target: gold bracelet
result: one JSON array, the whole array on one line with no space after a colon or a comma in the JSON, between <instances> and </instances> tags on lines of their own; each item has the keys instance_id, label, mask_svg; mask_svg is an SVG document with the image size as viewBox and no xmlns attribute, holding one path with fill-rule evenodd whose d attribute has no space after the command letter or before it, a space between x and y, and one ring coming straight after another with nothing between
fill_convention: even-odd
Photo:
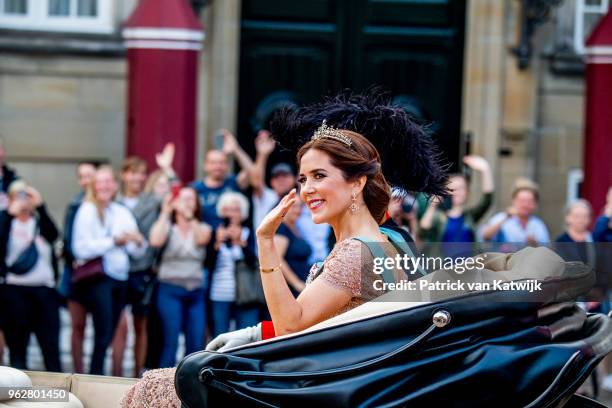
<instances>
[{"instance_id":1,"label":"gold bracelet","mask_svg":"<svg viewBox=\"0 0 612 408\"><path fill-rule=\"evenodd\" d=\"M281 269L281 265L279 264L278 266L271 268L264 268L260 267L260 272L265 273L270 273Z\"/></svg>"}]
</instances>

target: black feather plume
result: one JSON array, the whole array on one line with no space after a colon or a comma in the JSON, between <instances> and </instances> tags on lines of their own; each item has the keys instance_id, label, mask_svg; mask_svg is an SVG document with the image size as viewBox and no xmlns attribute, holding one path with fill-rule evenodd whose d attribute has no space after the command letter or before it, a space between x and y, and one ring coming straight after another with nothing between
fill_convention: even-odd
<instances>
[{"instance_id":1,"label":"black feather plume","mask_svg":"<svg viewBox=\"0 0 612 408\"><path fill-rule=\"evenodd\" d=\"M281 147L296 153L302 145L309 141L316 129L326 120L328 125L357 132L365 137L375 146L381 157L383 174L391 185L412 192L422 192L427 194L444 196L448 194L446 168L440 162L440 155L427 128L414 121L402 107L392 105L390 96L376 88L372 88L362 94L351 94L348 90L334 97L326 98L323 102L299 108L287 109L278 112L271 121L270 130Z\"/></svg>"}]
</instances>

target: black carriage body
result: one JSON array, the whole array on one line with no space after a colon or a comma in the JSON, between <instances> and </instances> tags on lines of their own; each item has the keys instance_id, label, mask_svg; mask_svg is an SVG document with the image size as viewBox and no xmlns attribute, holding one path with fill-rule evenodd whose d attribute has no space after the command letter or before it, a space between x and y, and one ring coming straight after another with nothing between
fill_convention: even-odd
<instances>
[{"instance_id":1,"label":"black carriage body","mask_svg":"<svg viewBox=\"0 0 612 408\"><path fill-rule=\"evenodd\" d=\"M586 269L568 278L553 279L544 283L545 301L516 301L534 297L529 293L495 291L471 294L448 300L427 303L414 307L234 349L227 353L199 352L186 357L178 367L175 382L178 394L185 407L273 406L286 407L497 407L561 407L565 405L601 359L612 350L612 326L609 317L601 314L588 314L572 302L565 302L592 284L593 275ZM446 314L450 318L440 324L433 317Z\"/></svg>"}]
</instances>

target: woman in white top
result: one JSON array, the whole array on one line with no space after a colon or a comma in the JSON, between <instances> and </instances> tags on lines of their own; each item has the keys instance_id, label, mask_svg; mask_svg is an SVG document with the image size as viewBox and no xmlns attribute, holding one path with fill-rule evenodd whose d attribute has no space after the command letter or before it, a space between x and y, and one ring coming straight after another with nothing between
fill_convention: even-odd
<instances>
[{"instance_id":1,"label":"woman in white top","mask_svg":"<svg viewBox=\"0 0 612 408\"><path fill-rule=\"evenodd\" d=\"M36 336L42 352L47 371L61 372L59 353L59 296L55 289L57 274L57 265L53 250L53 242L58 238L58 230L48 214L38 192L21 181L14 181L8 190L9 204L8 212L2 212L0 216L0 284L0 310L3 315L7 343L10 351L10 363L14 368L27 369L26 358L30 335L32 331ZM30 261L25 263L21 261L33 243L36 249L36 255L29 257Z\"/></svg>"},{"instance_id":2,"label":"woman in white top","mask_svg":"<svg viewBox=\"0 0 612 408\"><path fill-rule=\"evenodd\" d=\"M205 305L203 263L206 254L205 247L210 241L212 233L210 226L200 221L200 206L197 192L192 187L182 187L175 198L169 195L165 198L159 218L152 227L150 233L150 245L162 249L158 275L159 286L157 297L157 308L163 328L163 345L160 360L160 367L174 367L180 332L185 333L185 350L187 354L200 350L203 346L205 330Z\"/></svg>"},{"instance_id":3,"label":"woman in white top","mask_svg":"<svg viewBox=\"0 0 612 408\"><path fill-rule=\"evenodd\" d=\"M143 256L147 247L147 243L139 232L136 222L129 209L113 201L118 188L113 169L109 166L102 166L97 170L83 202L77 211L73 227L72 250L77 264L101 258L104 274L74 283L74 298L92 314L95 332L95 340L90 370L91 374L102 374L106 350L112 340L119 317L124 306L130 265L129 256L137 258Z\"/></svg>"}]
</instances>

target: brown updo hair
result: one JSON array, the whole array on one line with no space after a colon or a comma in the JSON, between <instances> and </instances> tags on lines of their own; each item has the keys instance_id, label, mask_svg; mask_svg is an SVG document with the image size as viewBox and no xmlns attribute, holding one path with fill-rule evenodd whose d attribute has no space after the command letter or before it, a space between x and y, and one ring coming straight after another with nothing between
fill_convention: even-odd
<instances>
[{"instance_id":1,"label":"brown updo hair","mask_svg":"<svg viewBox=\"0 0 612 408\"><path fill-rule=\"evenodd\" d=\"M373 218L378 222L383 218L388 207L391 197L391 188L382 172L381 159L379 153L370 141L360 134L346 129L339 129L343 134L352 140L351 147L339 140L324 137L309 141L300 148L297 154L297 161L298 167L303 156L309 149L316 149L325 153L330 157L331 164L342 171L344 179L348 182L354 181L363 176L367 177L363 192L364 201Z\"/></svg>"}]
</instances>

